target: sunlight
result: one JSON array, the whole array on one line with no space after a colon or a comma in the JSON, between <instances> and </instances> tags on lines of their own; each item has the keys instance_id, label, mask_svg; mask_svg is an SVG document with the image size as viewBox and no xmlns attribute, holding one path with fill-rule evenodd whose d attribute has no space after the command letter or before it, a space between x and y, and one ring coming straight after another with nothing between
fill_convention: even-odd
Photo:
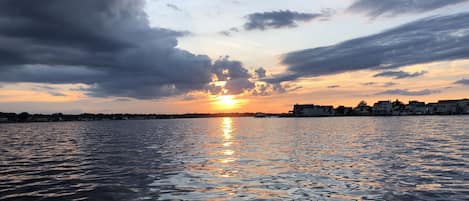
<instances>
[{"instance_id":1,"label":"sunlight","mask_svg":"<svg viewBox=\"0 0 469 201\"><path fill-rule=\"evenodd\" d=\"M232 137L231 132L232 134L232 119L228 117L224 117L226 118L223 118L222 127L223 131L223 135L225 143L230 141Z\"/></svg>"},{"instance_id":2,"label":"sunlight","mask_svg":"<svg viewBox=\"0 0 469 201\"><path fill-rule=\"evenodd\" d=\"M218 105L223 109L232 109L236 107L238 105L239 101L234 98L234 96L230 95L225 95L217 97L216 101L217 105Z\"/></svg>"}]
</instances>

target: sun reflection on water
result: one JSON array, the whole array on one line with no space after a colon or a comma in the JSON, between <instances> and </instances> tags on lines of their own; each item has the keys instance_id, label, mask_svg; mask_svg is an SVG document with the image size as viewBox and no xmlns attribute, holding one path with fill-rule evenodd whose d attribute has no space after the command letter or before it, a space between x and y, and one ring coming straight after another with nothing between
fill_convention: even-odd
<instances>
[{"instance_id":1,"label":"sun reflection on water","mask_svg":"<svg viewBox=\"0 0 469 201\"><path fill-rule=\"evenodd\" d=\"M232 127L232 123L233 123L231 118L229 117L224 117L222 121L222 127L224 140L225 142L231 140L232 136L232 131L233 133Z\"/></svg>"},{"instance_id":2,"label":"sun reflection on water","mask_svg":"<svg viewBox=\"0 0 469 201\"><path fill-rule=\"evenodd\" d=\"M232 118L228 117L222 118L221 127L223 137L222 140L223 140L222 144L224 149L220 152L221 156L222 156L220 160L219 161L220 163L225 165L236 161L236 158L232 157L234 156L236 152L231 148L233 144L233 122ZM221 177L232 177L234 172L229 173L231 174L221 174ZM223 171L221 172L226 172L226 167Z\"/></svg>"}]
</instances>

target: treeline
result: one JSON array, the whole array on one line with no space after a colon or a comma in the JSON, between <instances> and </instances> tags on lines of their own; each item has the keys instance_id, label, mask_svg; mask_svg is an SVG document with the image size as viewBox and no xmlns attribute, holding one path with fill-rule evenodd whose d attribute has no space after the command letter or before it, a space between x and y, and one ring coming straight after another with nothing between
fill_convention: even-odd
<instances>
[{"instance_id":1,"label":"treeline","mask_svg":"<svg viewBox=\"0 0 469 201\"><path fill-rule=\"evenodd\" d=\"M254 113L221 113L211 114L207 113L181 114L103 114L99 113L99 114L86 113L77 115L57 113L53 114L30 114L26 112L18 113L0 113L0 123L25 122L50 122L73 121L94 121L117 120L135 120L158 119L165 119L188 118L200 118L223 117L251 117L255 115Z\"/></svg>"}]
</instances>

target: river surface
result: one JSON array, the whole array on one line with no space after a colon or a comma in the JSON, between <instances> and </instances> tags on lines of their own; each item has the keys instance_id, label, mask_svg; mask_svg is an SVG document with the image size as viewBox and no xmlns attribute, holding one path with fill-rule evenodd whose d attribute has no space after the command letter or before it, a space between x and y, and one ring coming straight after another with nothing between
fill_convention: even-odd
<instances>
[{"instance_id":1,"label":"river surface","mask_svg":"<svg viewBox=\"0 0 469 201\"><path fill-rule=\"evenodd\" d=\"M0 124L0 200L232 200L441 200L469 200L469 116L423 116L419 117L270 118L261 119L251 118L220 118L198 119L49 123Z\"/></svg>"}]
</instances>

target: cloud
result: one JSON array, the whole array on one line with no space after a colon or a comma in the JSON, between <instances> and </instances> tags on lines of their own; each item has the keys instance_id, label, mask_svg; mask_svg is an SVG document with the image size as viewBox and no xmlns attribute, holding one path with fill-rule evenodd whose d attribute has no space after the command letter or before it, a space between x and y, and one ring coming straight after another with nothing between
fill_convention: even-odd
<instances>
[{"instance_id":1,"label":"cloud","mask_svg":"<svg viewBox=\"0 0 469 201\"><path fill-rule=\"evenodd\" d=\"M237 61L230 60L228 56L224 56L226 57L222 57L215 61L212 68L212 72L217 76L218 80L222 81L226 81L232 79L246 78L250 78L251 76L246 68L243 67L241 62Z\"/></svg>"},{"instance_id":2,"label":"cloud","mask_svg":"<svg viewBox=\"0 0 469 201\"><path fill-rule=\"evenodd\" d=\"M398 83L392 82L384 82L386 83L382 83L383 84L379 86L385 87L389 87L393 86L398 85ZM366 86L375 86L381 83L376 82L367 82L365 83L361 83L361 85Z\"/></svg>"},{"instance_id":3,"label":"cloud","mask_svg":"<svg viewBox=\"0 0 469 201\"><path fill-rule=\"evenodd\" d=\"M389 87L393 86L398 85L398 83L392 82L386 82L382 85L385 87Z\"/></svg>"},{"instance_id":4,"label":"cloud","mask_svg":"<svg viewBox=\"0 0 469 201\"><path fill-rule=\"evenodd\" d=\"M317 19L323 20L328 18L334 13L330 10L325 10L320 13L303 13L287 10L283 10L267 12L263 12L253 13L246 16L247 21L244 25L244 30L261 30L263 31L269 29L288 28L297 27L299 22L307 22L312 20Z\"/></svg>"},{"instance_id":5,"label":"cloud","mask_svg":"<svg viewBox=\"0 0 469 201\"><path fill-rule=\"evenodd\" d=\"M256 96L269 96L273 94L281 94L289 92L292 92L302 88L301 86L292 85L288 84L274 83L276 84L263 83L259 83L261 84L256 84L256 86L255 88L251 90L251 95Z\"/></svg>"},{"instance_id":6,"label":"cloud","mask_svg":"<svg viewBox=\"0 0 469 201\"><path fill-rule=\"evenodd\" d=\"M395 95L414 96L423 96L432 94L441 93L441 91L439 90L434 90L426 89L418 91L411 91L404 89L394 89L392 90L388 90L378 93L374 94L377 95Z\"/></svg>"},{"instance_id":7,"label":"cloud","mask_svg":"<svg viewBox=\"0 0 469 201\"><path fill-rule=\"evenodd\" d=\"M469 79L463 79L456 81L455 84L465 85L469 85Z\"/></svg>"},{"instance_id":8,"label":"cloud","mask_svg":"<svg viewBox=\"0 0 469 201\"><path fill-rule=\"evenodd\" d=\"M231 79L227 81L224 87L228 92L228 94L234 95L243 93L245 91L249 91L254 88L255 88L255 84L249 80L245 78L239 78L237 79Z\"/></svg>"},{"instance_id":9,"label":"cloud","mask_svg":"<svg viewBox=\"0 0 469 201\"><path fill-rule=\"evenodd\" d=\"M144 0L84 0L80 1L70 0L48 1L5 0L0 2L0 61L0 82L22 82L68 84L85 84L89 87L82 88L87 95L97 97L126 97L140 99L151 99L184 94L192 91L205 90L206 86L212 81L212 75L219 72L220 67L218 63L222 62L237 65L230 68L230 76L248 76L247 71L240 62L230 61L226 58L214 62L207 55L199 55L177 48L179 37L183 37L187 33L154 27L150 27L144 8Z\"/></svg>"},{"instance_id":10,"label":"cloud","mask_svg":"<svg viewBox=\"0 0 469 201\"><path fill-rule=\"evenodd\" d=\"M421 76L427 73L427 71L424 71L412 73L401 71L385 71L374 75L373 77L393 77L394 79L398 79L411 78Z\"/></svg>"},{"instance_id":11,"label":"cloud","mask_svg":"<svg viewBox=\"0 0 469 201\"><path fill-rule=\"evenodd\" d=\"M283 56L282 63L288 66L287 72L272 78L266 81L275 82L291 81L303 77L312 77L368 69L377 70L398 68L403 66L426 63L469 58L469 46L465 45L469 42L469 13L466 13L444 16L433 17L415 21L381 33L346 41L335 45L302 50L288 53Z\"/></svg>"},{"instance_id":12,"label":"cloud","mask_svg":"<svg viewBox=\"0 0 469 201\"><path fill-rule=\"evenodd\" d=\"M389 16L393 16L402 14L413 13L419 13L433 10L447 6L465 2L468 0L356 0L348 9L348 11L359 13L363 13L371 17L377 17L382 15Z\"/></svg>"},{"instance_id":13,"label":"cloud","mask_svg":"<svg viewBox=\"0 0 469 201\"><path fill-rule=\"evenodd\" d=\"M365 86L369 86L377 84L376 82L367 82L365 83L361 83L361 85Z\"/></svg>"},{"instance_id":14,"label":"cloud","mask_svg":"<svg viewBox=\"0 0 469 201\"><path fill-rule=\"evenodd\" d=\"M31 88L33 90L56 90L56 88L51 86L45 85L37 85Z\"/></svg>"},{"instance_id":15,"label":"cloud","mask_svg":"<svg viewBox=\"0 0 469 201\"><path fill-rule=\"evenodd\" d=\"M182 11L179 7L174 4L169 3L167 4L166 5L166 6L176 11Z\"/></svg>"},{"instance_id":16,"label":"cloud","mask_svg":"<svg viewBox=\"0 0 469 201\"><path fill-rule=\"evenodd\" d=\"M235 27L233 27L227 30L222 31L218 32L222 35L227 36L232 36L233 33L235 33L239 32L239 29Z\"/></svg>"},{"instance_id":17,"label":"cloud","mask_svg":"<svg viewBox=\"0 0 469 201\"><path fill-rule=\"evenodd\" d=\"M51 96L62 97L68 96L65 94L60 92L56 92L50 91L52 92L48 92Z\"/></svg>"},{"instance_id":18,"label":"cloud","mask_svg":"<svg viewBox=\"0 0 469 201\"><path fill-rule=\"evenodd\" d=\"M118 102L128 102L132 101L132 99L126 98L118 98L113 101Z\"/></svg>"},{"instance_id":19,"label":"cloud","mask_svg":"<svg viewBox=\"0 0 469 201\"><path fill-rule=\"evenodd\" d=\"M341 86L339 85L331 85L329 86L326 87L332 89L334 88L338 88Z\"/></svg>"},{"instance_id":20,"label":"cloud","mask_svg":"<svg viewBox=\"0 0 469 201\"><path fill-rule=\"evenodd\" d=\"M262 67L259 68L255 70L255 74L257 75L257 78L265 78L266 76L266 70Z\"/></svg>"}]
</instances>

